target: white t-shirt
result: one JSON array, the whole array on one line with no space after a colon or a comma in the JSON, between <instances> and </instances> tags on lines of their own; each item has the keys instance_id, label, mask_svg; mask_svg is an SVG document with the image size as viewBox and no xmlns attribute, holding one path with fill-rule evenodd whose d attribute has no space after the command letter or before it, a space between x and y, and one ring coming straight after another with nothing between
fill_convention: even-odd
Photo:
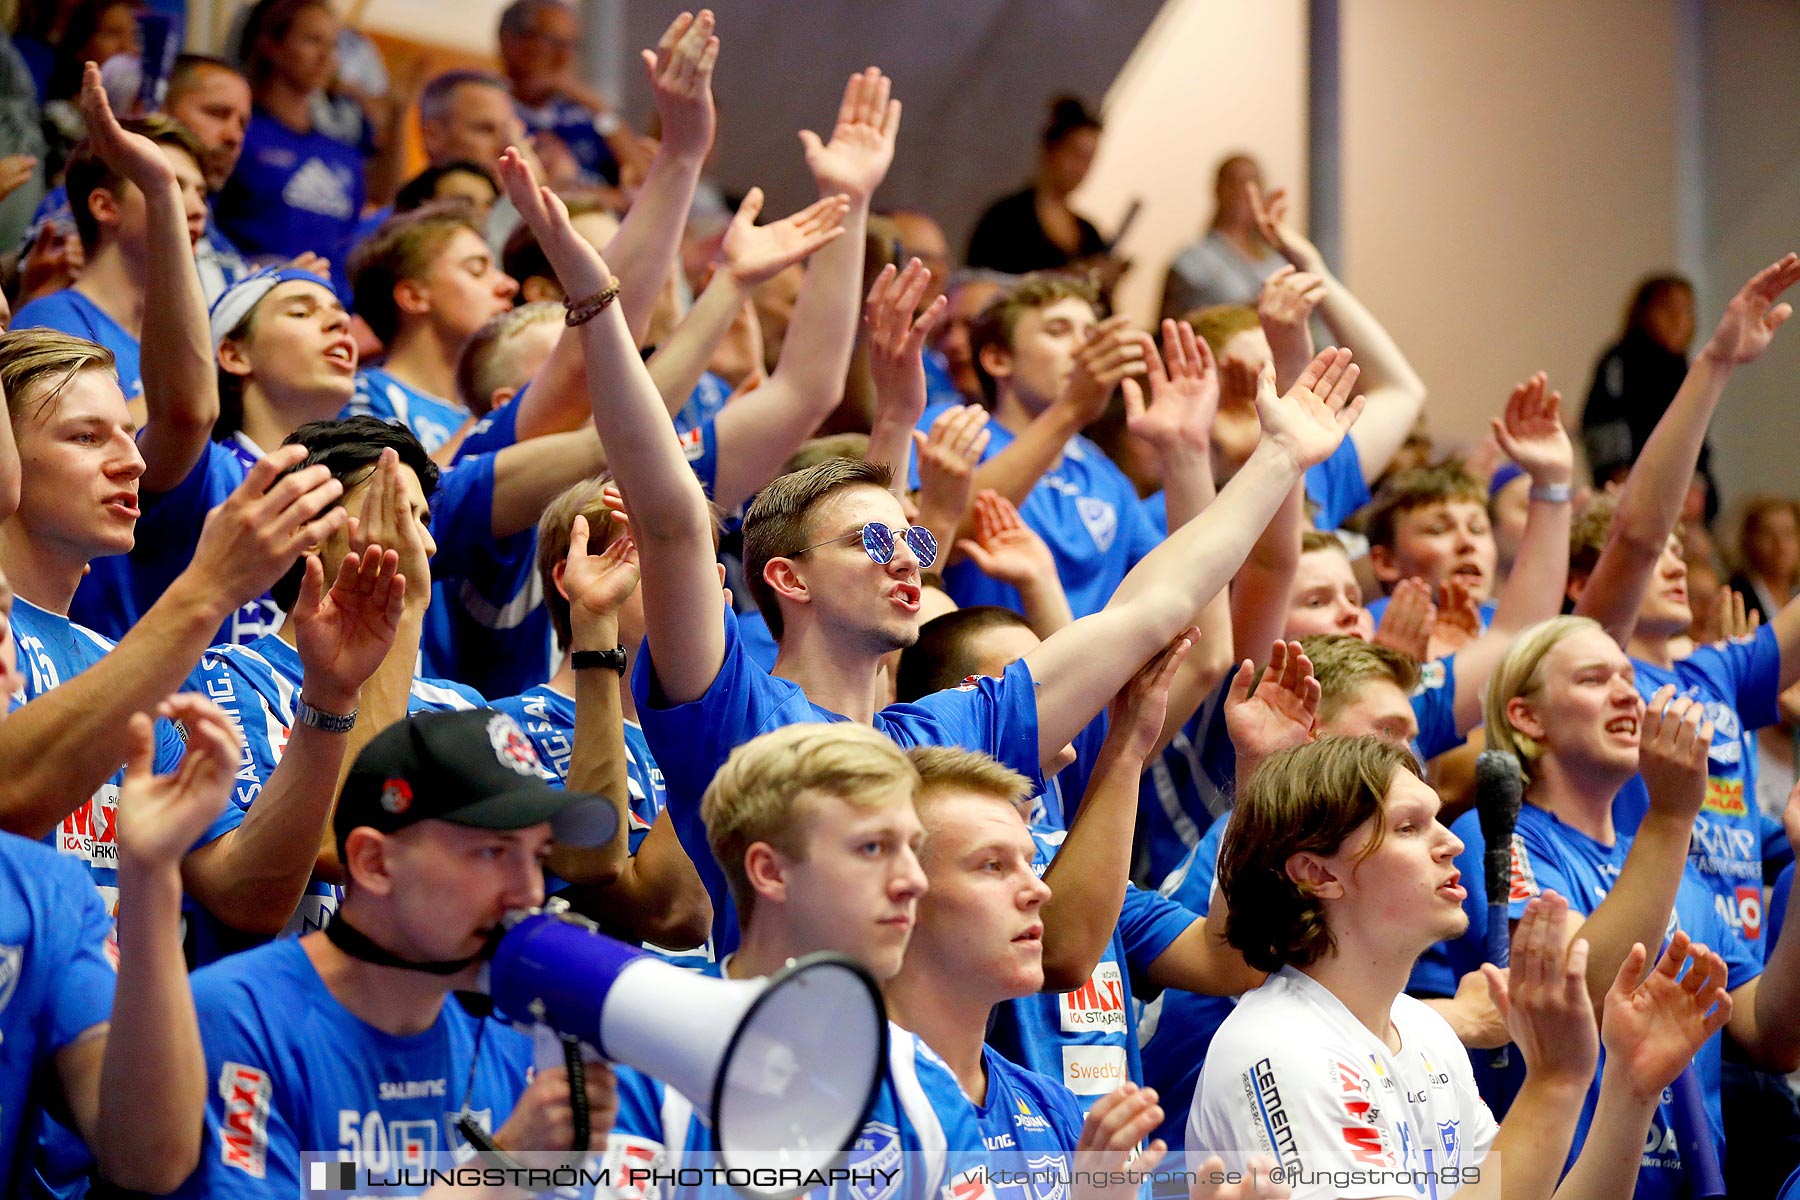
<instances>
[{"instance_id":1,"label":"white t-shirt","mask_svg":"<svg viewBox=\"0 0 1800 1200\"><path fill-rule=\"evenodd\" d=\"M1190 1158L1216 1152L1237 1169L1253 1154L1275 1158L1295 1198L1447 1197L1485 1157L1498 1127L1477 1090L1466 1053L1446 1021L1422 1002L1401 994L1390 1012L1402 1049L1393 1053L1325 987L1290 966L1242 998L1210 1044L1188 1122L1187 1147Z\"/></svg>"}]
</instances>

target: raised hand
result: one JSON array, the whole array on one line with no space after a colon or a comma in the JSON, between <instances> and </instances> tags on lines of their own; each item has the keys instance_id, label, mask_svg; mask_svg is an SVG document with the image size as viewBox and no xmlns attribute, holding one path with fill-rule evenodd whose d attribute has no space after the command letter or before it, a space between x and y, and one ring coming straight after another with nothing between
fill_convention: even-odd
<instances>
[{"instance_id":1,"label":"raised hand","mask_svg":"<svg viewBox=\"0 0 1800 1200\"><path fill-rule=\"evenodd\" d=\"M1531 1074L1585 1085L1592 1079L1598 1059L1599 1041L1596 1019L1585 981L1589 947L1585 938L1567 938L1568 901L1551 889L1531 899L1513 933L1509 969L1504 975L1490 963L1482 966L1495 1008L1499 1011Z\"/></svg>"},{"instance_id":2,"label":"raised hand","mask_svg":"<svg viewBox=\"0 0 1800 1200\"><path fill-rule=\"evenodd\" d=\"M920 482L918 501L920 523L931 529L956 529L969 507L975 471L990 440L989 413L978 404L947 408L934 419L928 436L913 430Z\"/></svg>"},{"instance_id":3,"label":"raised hand","mask_svg":"<svg viewBox=\"0 0 1800 1200\"><path fill-rule=\"evenodd\" d=\"M724 265L740 288L747 290L762 283L838 238L843 233L842 222L848 210L848 198L842 195L823 198L790 217L759 227L755 223L765 201L761 188L752 188L743 200L722 241L721 254Z\"/></svg>"},{"instance_id":4,"label":"raised hand","mask_svg":"<svg viewBox=\"0 0 1800 1200\"><path fill-rule=\"evenodd\" d=\"M1705 720L1702 705L1685 696L1677 697L1674 685L1665 685L1656 692L1641 718L1639 769L1647 789L1651 809L1690 822L1698 813L1705 798L1709 751L1714 731L1712 723Z\"/></svg>"},{"instance_id":5,"label":"raised hand","mask_svg":"<svg viewBox=\"0 0 1800 1200\"><path fill-rule=\"evenodd\" d=\"M174 773L154 775L155 733L150 715L134 713L127 726L127 761L118 806L117 839L121 858L148 867L176 866L229 801L241 755L241 742L229 716L212 701L193 693L177 693L158 706L158 716L181 723L187 734L186 752Z\"/></svg>"},{"instance_id":6,"label":"raised hand","mask_svg":"<svg viewBox=\"0 0 1800 1200\"><path fill-rule=\"evenodd\" d=\"M1224 711L1228 732L1237 754L1240 779L1256 764L1278 752L1312 741L1322 689L1299 642L1274 642L1269 661L1253 691L1251 685L1256 674L1253 662L1247 659L1238 668L1227 695Z\"/></svg>"},{"instance_id":7,"label":"raised hand","mask_svg":"<svg viewBox=\"0 0 1800 1200\"><path fill-rule=\"evenodd\" d=\"M569 552L556 576L558 586L569 601L571 624L579 648L611 649L611 646L583 646L585 634L606 622L616 622L618 612L638 585L641 572L635 540L623 528L600 554L589 554L590 529L587 517L577 514L572 524ZM615 511L610 519L628 529L628 518Z\"/></svg>"},{"instance_id":8,"label":"raised hand","mask_svg":"<svg viewBox=\"0 0 1800 1200\"><path fill-rule=\"evenodd\" d=\"M1762 623L1760 613L1747 607L1744 593L1729 587L1721 588L1718 598L1720 634L1722 640L1729 641L1752 636Z\"/></svg>"},{"instance_id":9,"label":"raised hand","mask_svg":"<svg viewBox=\"0 0 1800 1200\"><path fill-rule=\"evenodd\" d=\"M152 141L140 134L125 131L116 117L101 81L99 66L89 61L84 67L80 98L80 108L88 139L105 164L148 195L154 188L171 186L175 181L175 172L168 160Z\"/></svg>"},{"instance_id":10,"label":"raised hand","mask_svg":"<svg viewBox=\"0 0 1800 1200\"><path fill-rule=\"evenodd\" d=\"M712 147L716 119L711 83L720 43L713 33L715 21L713 12L703 8L697 16L684 12L677 16L665 30L655 50L641 51L662 128L662 148L679 155L702 159Z\"/></svg>"},{"instance_id":11,"label":"raised hand","mask_svg":"<svg viewBox=\"0 0 1800 1200\"><path fill-rule=\"evenodd\" d=\"M1163 453L1184 447L1203 450L1209 447L1213 420L1218 410L1220 393L1219 374L1209 347L1186 322L1165 319L1162 324L1163 350L1161 355L1148 335L1138 335L1146 371L1149 394L1148 405L1136 380L1126 379L1122 382L1127 429Z\"/></svg>"},{"instance_id":12,"label":"raised hand","mask_svg":"<svg viewBox=\"0 0 1800 1200\"><path fill-rule=\"evenodd\" d=\"M296 625L297 649L303 665L302 697L307 703L326 712L347 713L356 707L361 687L383 662L397 635L406 596L406 578L398 572L400 557L397 552L374 545L346 556L328 594L323 587L323 567L317 555L307 555L301 588L290 618Z\"/></svg>"},{"instance_id":13,"label":"raised hand","mask_svg":"<svg viewBox=\"0 0 1800 1200\"><path fill-rule=\"evenodd\" d=\"M1286 188L1275 188L1265 198L1256 182L1246 183L1247 194L1259 232L1265 241L1299 270L1315 275L1325 275L1326 270L1322 254L1289 222L1290 206Z\"/></svg>"},{"instance_id":14,"label":"raised hand","mask_svg":"<svg viewBox=\"0 0 1800 1200\"><path fill-rule=\"evenodd\" d=\"M804 148L806 161L822 193L846 193L855 201L866 202L886 176L893 157L901 115L901 102L890 98L891 82L878 68L872 67L849 78L830 140L824 143L811 129L798 133Z\"/></svg>"},{"instance_id":15,"label":"raised hand","mask_svg":"<svg viewBox=\"0 0 1800 1200\"><path fill-rule=\"evenodd\" d=\"M1430 586L1417 577L1406 577L1395 585L1372 641L1420 662L1427 661L1431 637L1437 621L1437 607L1433 600Z\"/></svg>"},{"instance_id":16,"label":"raised hand","mask_svg":"<svg viewBox=\"0 0 1800 1200\"><path fill-rule=\"evenodd\" d=\"M0 157L0 199L4 199L30 179L37 169L38 161L34 156L20 154Z\"/></svg>"},{"instance_id":17,"label":"raised hand","mask_svg":"<svg viewBox=\"0 0 1800 1200\"><path fill-rule=\"evenodd\" d=\"M1502 416L1492 420L1491 432L1499 447L1525 471L1535 485L1566 485L1572 480L1574 455L1572 444L1560 415L1561 392L1548 391L1547 375L1540 371L1513 389Z\"/></svg>"},{"instance_id":18,"label":"raised hand","mask_svg":"<svg viewBox=\"0 0 1800 1200\"><path fill-rule=\"evenodd\" d=\"M1440 596L1427 647L1427 659L1437 659L1451 656L1482 635L1479 601L1467 585L1456 579L1447 579L1440 587Z\"/></svg>"},{"instance_id":19,"label":"raised hand","mask_svg":"<svg viewBox=\"0 0 1800 1200\"><path fill-rule=\"evenodd\" d=\"M1200 637L1199 628L1191 626L1177 634L1164 649L1154 656L1131 678L1110 703L1107 741L1114 744L1116 750L1135 761L1147 758L1156 744L1166 720L1168 696L1175 675Z\"/></svg>"},{"instance_id":20,"label":"raised hand","mask_svg":"<svg viewBox=\"0 0 1800 1200\"><path fill-rule=\"evenodd\" d=\"M1678 930L1649 976L1637 985L1648 957L1644 944L1636 943L1626 957L1606 997L1601 1032L1608 1073L1619 1073L1639 1099L1653 1099L1669 1086L1710 1037L1726 1025L1734 1004L1727 990L1728 972L1723 958L1702 945L1691 945L1687 934Z\"/></svg>"},{"instance_id":21,"label":"raised hand","mask_svg":"<svg viewBox=\"0 0 1800 1200\"><path fill-rule=\"evenodd\" d=\"M282 473L304 461L307 451L297 445L281 448L252 465L243 483L222 503L207 514L188 570L207 583L210 595L236 608L261 596L283 576L302 552L323 542L345 524L348 515L336 503L345 489L325 466L317 464L281 477Z\"/></svg>"},{"instance_id":22,"label":"raised hand","mask_svg":"<svg viewBox=\"0 0 1800 1200\"><path fill-rule=\"evenodd\" d=\"M1259 322L1270 345L1272 360L1276 367L1277 385L1294 378L1314 356L1314 345L1309 322L1314 311L1327 295L1327 286L1320 275L1299 271L1290 264L1280 268L1263 282L1256 303Z\"/></svg>"},{"instance_id":23,"label":"raised hand","mask_svg":"<svg viewBox=\"0 0 1800 1200\"><path fill-rule=\"evenodd\" d=\"M990 489L985 489L975 495L973 533L959 540L958 545L978 569L997 581L1019 588L1034 578L1054 577L1056 570L1054 556L1046 542L1024 522L1017 508L1009 499Z\"/></svg>"},{"instance_id":24,"label":"raised hand","mask_svg":"<svg viewBox=\"0 0 1800 1200\"><path fill-rule=\"evenodd\" d=\"M516 146L508 146L498 162L501 181L508 197L533 234L568 296L572 298L589 296L608 286L612 276L599 250L572 227L566 205L552 190L541 185L533 169Z\"/></svg>"},{"instance_id":25,"label":"raised hand","mask_svg":"<svg viewBox=\"0 0 1800 1200\"><path fill-rule=\"evenodd\" d=\"M1800 280L1800 256L1790 253L1752 277L1728 304L1714 332L1702 350L1701 357L1728 368L1753 361L1765 351L1775 332L1792 314L1791 305L1776 302L1783 292Z\"/></svg>"},{"instance_id":26,"label":"raised hand","mask_svg":"<svg viewBox=\"0 0 1800 1200\"><path fill-rule=\"evenodd\" d=\"M1075 365L1059 401L1074 410L1083 426L1102 415L1113 392L1125 378L1146 375L1149 370L1145 360L1147 339L1129 328L1127 316L1116 315L1096 323L1076 357Z\"/></svg>"},{"instance_id":27,"label":"raised hand","mask_svg":"<svg viewBox=\"0 0 1800 1200\"><path fill-rule=\"evenodd\" d=\"M1361 370L1352 362L1350 350L1338 348L1322 351L1302 373L1295 385L1283 396L1275 392L1273 368L1265 365L1259 376L1256 404L1264 439L1269 439L1290 455L1301 471L1330 457L1362 411L1365 397L1351 394Z\"/></svg>"},{"instance_id":28,"label":"raised hand","mask_svg":"<svg viewBox=\"0 0 1800 1200\"><path fill-rule=\"evenodd\" d=\"M918 307L930 282L930 273L919 259L913 258L899 272L891 263L879 273L867 297L863 317L868 343L870 369L882 418L911 429L923 414L927 397L922 355L925 342L945 313L949 301L942 295L915 318Z\"/></svg>"},{"instance_id":29,"label":"raised hand","mask_svg":"<svg viewBox=\"0 0 1800 1200\"><path fill-rule=\"evenodd\" d=\"M1074 1170L1078 1181L1072 1189L1072 1196L1085 1200L1114 1195L1129 1197L1139 1189L1122 1180L1113 1185L1104 1182L1130 1164L1134 1171L1147 1172L1159 1165L1168 1150L1166 1144L1157 1138L1133 1158L1139 1142L1162 1123L1164 1116L1156 1091L1127 1082L1101 1098L1087 1114L1075 1149Z\"/></svg>"},{"instance_id":30,"label":"raised hand","mask_svg":"<svg viewBox=\"0 0 1800 1200\"><path fill-rule=\"evenodd\" d=\"M412 510L397 452L390 448L382 452L364 495L359 514L350 518L347 533L350 551L363 557L370 548L385 547L397 553L399 575L404 581L402 589L404 609L421 613L430 601L430 549L426 542L426 531Z\"/></svg>"}]
</instances>

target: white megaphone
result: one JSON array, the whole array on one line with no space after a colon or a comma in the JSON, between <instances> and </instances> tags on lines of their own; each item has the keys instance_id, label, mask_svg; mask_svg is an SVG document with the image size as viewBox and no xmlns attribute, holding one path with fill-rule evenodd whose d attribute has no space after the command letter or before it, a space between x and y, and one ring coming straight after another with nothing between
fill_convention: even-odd
<instances>
[{"instance_id":1,"label":"white megaphone","mask_svg":"<svg viewBox=\"0 0 1800 1200\"><path fill-rule=\"evenodd\" d=\"M810 955L768 978L744 981L712 980L684 970L599 932L592 923L554 906L512 919L484 970L485 988L499 1014L514 1022L538 1022L588 1043L604 1056L659 1079L689 1099L710 1125L724 1167L788 1167L801 1176L831 1168L847 1153L872 1108L885 1072L888 1039L885 1009L877 984L862 967L838 955ZM795 1196L802 1188L747 1189L769 1198ZM752 1171L751 1178L779 1178L776 1172Z\"/></svg>"}]
</instances>

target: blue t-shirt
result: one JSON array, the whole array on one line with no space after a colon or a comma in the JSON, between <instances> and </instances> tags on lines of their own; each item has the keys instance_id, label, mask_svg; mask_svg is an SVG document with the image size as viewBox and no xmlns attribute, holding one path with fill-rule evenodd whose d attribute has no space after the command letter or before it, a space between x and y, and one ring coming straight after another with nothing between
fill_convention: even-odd
<instances>
[{"instance_id":1,"label":"blue t-shirt","mask_svg":"<svg viewBox=\"0 0 1800 1200\"><path fill-rule=\"evenodd\" d=\"M1766 953L1762 932L1763 878L1763 818L1756 801L1754 730L1779 722L1780 647L1773 625L1763 625L1750 637L1718 645L1701 645L1669 671L1634 657L1636 685L1646 703L1664 685L1675 685L1678 694L1698 701L1715 730L1709 753L1706 793L1690 845L1690 865L1715 894L1720 915L1759 957ZM1642 810L1626 816L1626 831L1636 830Z\"/></svg>"},{"instance_id":2,"label":"blue t-shirt","mask_svg":"<svg viewBox=\"0 0 1800 1200\"><path fill-rule=\"evenodd\" d=\"M333 285L340 297L348 300L347 264L350 241L366 197L363 152L315 129L303 134L293 132L259 106L253 110L238 163L215 200L214 218L236 246L252 258L291 258L309 251L325 256L332 263Z\"/></svg>"},{"instance_id":3,"label":"blue t-shirt","mask_svg":"<svg viewBox=\"0 0 1800 1200\"><path fill-rule=\"evenodd\" d=\"M1064 1185L1072 1177L1074 1148L1078 1145L1085 1115L1072 1093L1054 1079L1011 1062L989 1046L982 1047L987 1079L986 1103L975 1107L975 1115L991 1162L996 1155L1005 1175L990 1175L990 1187L995 1200L1040 1200L1053 1194L1058 1166Z\"/></svg>"},{"instance_id":4,"label":"blue t-shirt","mask_svg":"<svg viewBox=\"0 0 1800 1200\"><path fill-rule=\"evenodd\" d=\"M517 420L520 402L530 387L528 382L511 400L488 413L475 424L459 445L453 460L458 461L470 455L494 452L517 443Z\"/></svg>"},{"instance_id":5,"label":"blue t-shirt","mask_svg":"<svg viewBox=\"0 0 1800 1200\"><path fill-rule=\"evenodd\" d=\"M226 712L244 742L243 760L238 771L231 800L219 822L232 829L239 825L279 765L296 718L295 711L304 673L298 652L275 635L268 635L246 645L220 644L208 650L182 689L206 696ZM229 927L207 914L192 914L189 924L195 963L201 966L267 940ZM409 713L473 709L487 703L478 693L458 683L439 679L414 679L409 700ZM283 936L298 936L323 927L341 899L342 887L317 880L310 881L298 907Z\"/></svg>"},{"instance_id":6,"label":"blue t-shirt","mask_svg":"<svg viewBox=\"0 0 1800 1200\"><path fill-rule=\"evenodd\" d=\"M1568 898L1572 910L1591 916L1617 879L1631 847L1631 838L1621 834L1610 848L1571 827L1545 810L1527 802L1521 809L1513 839L1509 915L1514 921L1522 917L1527 900L1549 888ZM1682 878L1666 936L1678 928L1719 953L1728 966L1727 989L1734 991L1760 975L1763 961L1721 918L1710 889L1690 866ZM1669 1103L1659 1104L1647 1138L1635 1195L1643 1200L1688 1196ZM1722 1159L1726 1149L1720 1090L1722 1033L1712 1036L1692 1061L1706 1102L1708 1123ZM1479 961L1486 927L1485 904L1459 942L1463 948L1454 958ZM1570 1162L1582 1146L1599 1090L1598 1071L1578 1124Z\"/></svg>"},{"instance_id":7,"label":"blue t-shirt","mask_svg":"<svg viewBox=\"0 0 1800 1200\"><path fill-rule=\"evenodd\" d=\"M1194 913L1156 893L1127 886L1115 932L1085 984L1065 994L1039 993L997 1005L988 1039L1006 1058L1063 1083L1084 1112L1103 1096L1127 1081L1141 1082L1144 1074L1138 1047L1134 973L1142 990L1151 964L1197 920ZM1036 844L1035 868L1042 876L1067 836L1065 831L1034 827L1031 832Z\"/></svg>"},{"instance_id":8,"label":"blue t-shirt","mask_svg":"<svg viewBox=\"0 0 1800 1200\"><path fill-rule=\"evenodd\" d=\"M113 353L120 387L127 401L139 399L143 396L139 340L130 334L86 295L71 286L46 295L21 306L8 327L13 330L43 327L56 330L100 344Z\"/></svg>"},{"instance_id":9,"label":"blue t-shirt","mask_svg":"<svg viewBox=\"0 0 1800 1200\"><path fill-rule=\"evenodd\" d=\"M579 166L585 182L613 185L619 182L619 166L607 142L594 127L597 113L585 106L561 96L554 96L539 106L530 106L515 98L515 108L528 133L552 133L565 144Z\"/></svg>"},{"instance_id":10,"label":"blue t-shirt","mask_svg":"<svg viewBox=\"0 0 1800 1200\"><path fill-rule=\"evenodd\" d=\"M16 596L10 621L24 683L19 699L30 702L92 666L114 647L110 640ZM117 807L125 770L121 767L60 823L44 840L58 851L84 861L109 913L117 912ZM154 770L160 774L176 770L185 751L184 736L172 722L158 719L155 728ZM223 816L214 820L197 844L202 846L226 832L236 823ZM123 744L111 750L123 759ZM104 748L94 747L95 753L108 753Z\"/></svg>"},{"instance_id":11,"label":"blue t-shirt","mask_svg":"<svg viewBox=\"0 0 1800 1200\"><path fill-rule=\"evenodd\" d=\"M972 1106L948 1066L917 1036L890 1023L888 1029L888 1065L872 1108L844 1163L847 1170L877 1173L873 1184L858 1183L840 1191L808 1193L822 1200L828 1194L839 1200L947 1200L956 1181L975 1178L982 1170L982 1132ZM618 1181L635 1165L645 1166L660 1156L657 1171L672 1171L711 1164L715 1151L714 1133L684 1096L629 1067L615 1066L620 1111L608 1141L607 1162ZM737 1193L719 1183L695 1187L661 1188L661 1200L738 1200Z\"/></svg>"},{"instance_id":12,"label":"blue t-shirt","mask_svg":"<svg viewBox=\"0 0 1800 1200\"><path fill-rule=\"evenodd\" d=\"M684 433L714 420L730 398L733 390L724 379L707 370L702 376L691 392L683 407L673 418L678 433Z\"/></svg>"},{"instance_id":13,"label":"blue t-shirt","mask_svg":"<svg viewBox=\"0 0 1800 1200\"><path fill-rule=\"evenodd\" d=\"M1144 1071L1143 1084L1156 1090L1165 1116L1164 1124L1151 1135L1177 1151L1185 1145L1186 1125L1208 1046L1237 1001L1233 998L1211 996L1170 988L1144 1006L1139 1018L1138 1034ZM1204 919L1209 911L1219 849L1228 823L1228 812L1211 826L1196 847L1160 888L1163 895Z\"/></svg>"},{"instance_id":14,"label":"blue t-shirt","mask_svg":"<svg viewBox=\"0 0 1800 1200\"><path fill-rule=\"evenodd\" d=\"M455 1125L471 1067L475 1089L469 1107L489 1133L503 1125L527 1085L532 1058L531 1038L497 1021L487 1028L476 1056L477 1021L449 996L431 1027L411 1037L388 1034L358 1019L331 994L299 941L283 940L238 954L193 974L192 984L208 1072L206 1126L199 1167L175 1195L208 1200L239 1196L286 1200L304 1194L308 1181L300 1156L304 1152L345 1152L365 1169L388 1172L404 1167L445 1166L470 1152Z\"/></svg>"},{"instance_id":15,"label":"blue t-shirt","mask_svg":"<svg viewBox=\"0 0 1800 1200\"><path fill-rule=\"evenodd\" d=\"M1315 509L1313 520L1315 528L1327 532L1337 530L1350 515L1370 501L1372 496L1363 478L1360 458L1352 438L1347 436L1328 459L1307 469L1304 476L1305 497ZM1160 534L1166 537L1169 533L1165 493L1161 489L1142 501L1146 514Z\"/></svg>"},{"instance_id":16,"label":"blue t-shirt","mask_svg":"<svg viewBox=\"0 0 1800 1200\"><path fill-rule=\"evenodd\" d=\"M435 453L457 433L470 418L470 413L459 404L424 392L401 381L380 367L368 366L356 372L354 395L339 415L345 417L361 415L372 416L405 426L417 437L428 453Z\"/></svg>"},{"instance_id":17,"label":"blue t-shirt","mask_svg":"<svg viewBox=\"0 0 1800 1200\"><path fill-rule=\"evenodd\" d=\"M112 944L113 923L87 872L76 862L28 839L0 832L0 1190L11 1197L28 1195L29 1155L54 1071L53 1056L110 1019L116 982L116 946Z\"/></svg>"},{"instance_id":18,"label":"blue t-shirt","mask_svg":"<svg viewBox=\"0 0 1800 1200\"><path fill-rule=\"evenodd\" d=\"M1044 474L1018 508L1023 519L1049 546L1075 618L1102 610L1130 569L1163 539L1148 519L1133 484L1096 444L1078 435L1069 441L1059 461ZM1019 611L1023 605L1016 590L989 577L968 561L949 566L944 573L945 589L959 606L995 605ZM982 461L990 460L1012 444L1013 436L995 421L987 426L990 436ZM942 410L927 409L917 428L926 432Z\"/></svg>"},{"instance_id":19,"label":"blue t-shirt","mask_svg":"<svg viewBox=\"0 0 1800 1200\"><path fill-rule=\"evenodd\" d=\"M633 695L646 740L666 779L669 815L714 904L713 940L719 955L729 954L739 942L738 918L723 874L711 852L699 811L702 794L733 749L761 734L795 723L846 721L845 717L812 704L798 684L766 674L744 651L735 612L724 611L726 646L719 673L702 697L684 704L668 705L657 682L649 642L639 652L632 676ZM1037 700L1028 667L1022 659L1010 666L1002 679L982 679L973 687L939 692L912 703L892 705L875 713L872 726L901 745L951 745L982 751L1024 775L1037 791L1044 787L1039 765Z\"/></svg>"}]
</instances>

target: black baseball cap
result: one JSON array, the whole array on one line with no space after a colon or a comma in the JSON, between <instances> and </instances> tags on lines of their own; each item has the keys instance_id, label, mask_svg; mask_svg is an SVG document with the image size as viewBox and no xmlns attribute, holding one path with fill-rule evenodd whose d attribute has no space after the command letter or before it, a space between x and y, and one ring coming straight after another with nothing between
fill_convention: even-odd
<instances>
[{"instance_id":1,"label":"black baseball cap","mask_svg":"<svg viewBox=\"0 0 1800 1200\"><path fill-rule=\"evenodd\" d=\"M473 828L513 831L548 822L558 843L587 846L604 845L617 834L616 808L605 796L567 791L552 784L528 737L511 717L492 708L418 713L383 730L360 752L344 784L334 816L334 832L340 851L353 828L368 827L388 834L429 818Z\"/></svg>"}]
</instances>

